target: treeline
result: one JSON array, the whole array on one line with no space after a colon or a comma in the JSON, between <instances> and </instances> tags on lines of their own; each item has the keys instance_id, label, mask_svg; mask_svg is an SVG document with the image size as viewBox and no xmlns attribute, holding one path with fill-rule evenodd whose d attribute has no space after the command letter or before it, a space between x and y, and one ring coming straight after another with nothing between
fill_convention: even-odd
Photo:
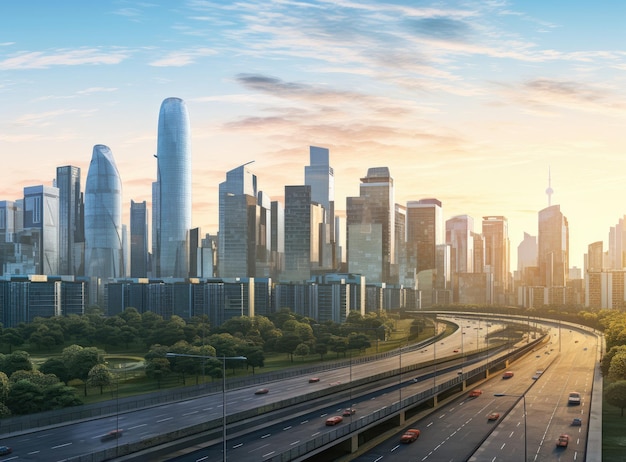
<instances>
[{"instance_id":1,"label":"treeline","mask_svg":"<svg viewBox=\"0 0 626 462\"><path fill-rule=\"evenodd\" d=\"M363 316L356 312L350 313L345 323L318 323L312 319L296 315L286 308L268 317L261 316L232 318L218 327L211 327L207 317L193 318L187 321L176 315L167 320L151 312L141 313L130 307L119 315L106 317L94 306L84 316L72 315L64 317L36 318L34 322L0 330L0 343L8 353L0 355L0 416L31 413L83 404L76 389L82 387L86 397L88 386L103 388L112 384L114 378L104 360L104 351L145 351L145 375L161 386L162 379L176 373L184 383L189 376L221 378L223 372L222 359L206 359L200 361L192 356L223 358L245 357L245 360L226 360L226 367L233 370L245 367L253 373L264 364L266 353L283 353L293 362L295 357L305 357L315 353L322 361L330 353L345 356L349 350L364 350L372 345L372 341L383 340L388 337L394 321L386 316L373 313ZM59 351L58 355L52 356L36 368L26 350L49 353ZM412 331L418 332L423 323L415 320Z\"/></svg>"}]
</instances>

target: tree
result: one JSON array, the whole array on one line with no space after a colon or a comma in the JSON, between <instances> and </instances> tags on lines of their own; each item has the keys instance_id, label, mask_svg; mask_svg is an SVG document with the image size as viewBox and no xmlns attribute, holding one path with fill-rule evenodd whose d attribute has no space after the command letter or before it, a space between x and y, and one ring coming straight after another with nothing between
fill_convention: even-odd
<instances>
[{"instance_id":1,"label":"tree","mask_svg":"<svg viewBox=\"0 0 626 462\"><path fill-rule=\"evenodd\" d=\"M24 342L24 338L20 334L18 330L14 328L6 328L8 329L3 329L2 334L0 337L0 342L3 344L9 345L9 353L13 352L12 351L12 347L16 347L22 345Z\"/></svg>"},{"instance_id":2,"label":"tree","mask_svg":"<svg viewBox=\"0 0 626 462\"><path fill-rule=\"evenodd\" d=\"M248 366L252 367L252 373L255 374L255 367L264 367L264 361L265 357L262 349L255 345L248 345L244 352L244 356L247 358L246 362Z\"/></svg>"},{"instance_id":3,"label":"tree","mask_svg":"<svg viewBox=\"0 0 626 462\"><path fill-rule=\"evenodd\" d=\"M68 376L74 379L81 379L84 383L84 396L87 396L87 381L89 372L95 365L103 362L103 361L96 347L92 347L84 348L78 345L72 345L65 348L62 353L62 359L65 363L68 370Z\"/></svg>"},{"instance_id":4,"label":"tree","mask_svg":"<svg viewBox=\"0 0 626 462\"><path fill-rule=\"evenodd\" d=\"M16 350L16 351L8 355L4 355L0 360L0 370L10 377L13 373L19 370L27 370L29 371L33 369L33 366L28 352L20 350Z\"/></svg>"},{"instance_id":5,"label":"tree","mask_svg":"<svg viewBox=\"0 0 626 462\"><path fill-rule=\"evenodd\" d=\"M325 355L328 353L328 347L325 343L321 343L317 342L315 346L315 352L320 355L320 359L323 360Z\"/></svg>"},{"instance_id":6,"label":"tree","mask_svg":"<svg viewBox=\"0 0 626 462\"><path fill-rule=\"evenodd\" d=\"M306 357L310 353L310 349L309 348L305 343L301 343L296 346L296 347L293 354L302 358Z\"/></svg>"},{"instance_id":7,"label":"tree","mask_svg":"<svg viewBox=\"0 0 626 462\"><path fill-rule=\"evenodd\" d=\"M294 332L285 332L281 338L276 342L276 347L279 352L287 353L292 363L293 361L293 355L296 348L301 342L300 337Z\"/></svg>"},{"instance_id":8,"label":"tree","mask_svg":"<svg viewBox=\"0 0 626 462\"><path fill-rule=\"evenodd\" d=\"M9 380L6 374L2 372L0 372L0 403L5 403L9 393L10 389Z\"/></svg>"},{"instance_id":9,"label":"tree","mask_svg":"<svg viewBox=\"0 0 626 462\"><path fill-rule=\"evenodd\" d=\"M621 417L625 416L624 415L624 408L626 408L626 380L619 380L619 381L612 383L605 388L604 397L609 404L621 409Z\"/></svg>"},{"instance_id":10,"label":"tree","mask_svg":"<svg viewBox=\"0 0 626 462\"><path fill-rule=\"evenodd\" d=\"M113 381L113 376L106 365L102 364L97 364L92 367L88 374L87 380L87 384L91 386L96 386L100 387L100 392L102 396L103 393L103 388L110 385Z\"/></svg>"},{"instance_id":11,"label":"tree","mask_svg":"<svg viewBox=\"0 0 626 462\"><path fill-rule=\"evenodd\" d=\"M603 376L608 377L609 373L609 369L613 358L616 354L621 352L626 354L626 345L616 346L612 347L606 352L602 358L601 363L601 369Z\"/></svg>"},{"instance_id":12,"label":"tree","mask_svg":"<svg viewBox=\"0 0 626 462\"><path fill-rule=\"evenodd\" d=\"M7 399L5 404L10 410L12 414L21 415L39 412L43 407L43 394L41 388L27 380L24 379L19 381L12 385Z\"/></svg>"},{"instance_id":13,"label":"tree","mask_svg":"<svg viewBox=\"0 0 626 462\"><path fill-rule=\"evenodd\" d=\"M160 390L161 384L162 379L166 377L171 373L170 364L169 360L164 357L154 357L146 360L145 369L145 373L148 378L155 379Z\"/></svg>"},{"instance_id":14,"label":"tree","mask_svg":"<svg viewBox=\"0 0 626 462\"><path fill-rule=\"evenodd\" d=\"M614 381L622 380L626 380L626 351L620 351L613 355L610 363L608 377L611 380L616 380Z\"/></svg>"},{"instance_id":15,"label":"tree","mask_svg":"<svg viewBox=\"0 0 626 462\"><path fill-rule=\"evenodd\" d=\"M83 404L80 398L78 397L75 389L62 383L59 383L43 388L43 410L51 410L74 406L82 405Z\"/></svg>"}]
</instances>

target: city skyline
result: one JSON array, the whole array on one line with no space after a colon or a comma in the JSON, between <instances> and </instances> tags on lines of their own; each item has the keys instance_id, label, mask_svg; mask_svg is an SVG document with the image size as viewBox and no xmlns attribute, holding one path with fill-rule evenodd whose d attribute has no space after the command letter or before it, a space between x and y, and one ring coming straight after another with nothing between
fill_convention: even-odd
<instances>
[{"instance_id":1,"label":"city skyline","mask_svg":"<svg viewBox=\"0 0 626 462\"><path fill-rule=\"evenodd\" d=\"M227 172L252 160L260 190L284 204L284 187L305 184L303 168L307 163L310 145L329 149L335 184L336 215L345 216L346 198L359 196L359 181L369 168L388 167L395 184L396 204L432 197L442 201L444 219L469 214L478 224L484 216L506 216L511 244L511 270L516 269L516 249L526 233L538 235L538 213L550 204L559 206L570 227L570 266L582 267L588 244L608 240L609 230L626 213L621 201L622 172L626 169L621 131L624 120L626 54L620 20L626 6L614 1L593 5L582 2L432 2L416 7L410 2L258 2L236 3L184 2L168 7L158 4L106 1L84 8L72 0L55 6L39 0L1 4L1 16L10 19L0 33L0 150L6 163L0 174L0 200L20 199L26 186L51 184L58 166L75 165L83 170L83 188L93 146L103 144L112 149L123 185L122 222L129 223L130 201L151 203L156 171L157 136L159 105L168 97L182 98L188 106L193 156L193 227L201 227L203 234L218 230L218 187Z\"/></svg>"}]
</instances>

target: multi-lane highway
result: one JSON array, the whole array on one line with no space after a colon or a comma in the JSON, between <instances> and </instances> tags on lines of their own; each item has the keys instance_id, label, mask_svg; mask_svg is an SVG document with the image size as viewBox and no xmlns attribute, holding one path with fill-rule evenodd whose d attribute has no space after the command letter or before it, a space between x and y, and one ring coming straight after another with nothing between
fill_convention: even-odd
<instances>
[{"instance_id":1,"label":"multi-lane highway","mask_svg":"<svg viewBox=\"0 0 626 462\"><path fill-rule=\"evenodd\" d=\"M406 426L384 441L354 459L360 462L403 461L407 460L426 461L493 461L584 461L590 396L597 345L596 336L561 328L562 339L558 340L558 329L552 328L551 342L512 366L513 377L504 379L500 373L479 386L483 394L476 398L471 398L466 394L425 418ZM406 428L418 428L421 432L419 439L412 444L400 444L400 436ZM579 391L582 396L582 404L577 406L568 405L569 391ZM557 448L556 440L562 432L571 436L568 448ZM494 421L488 420L488 415L494 412L501 416ZM572 426L574 417L582 420L582 426ZM527 412L524 417L524 406Z\"/></svg>"},{"instance_id":2,"label":"multi-lane highway","mask_svg":"<svg viewBox=\"0 0 626 462\"><path fill-rule=\"evenodd\" d=\"M223 397L229 414L328 387L340 382L347 383L375 375L381 371L465 352L484 346L486 331L498 329L498 324L478 326L478 321L459 321L464 328L434 345L414 351L406 350L400 355L371 363L352 364L348 367L320 373L318 383L309 383L309 377L299 377L265 385L270 391L265 395L254 395L255 388L228 391L225 397L219 394L142 410L103 419L93 420L6 438L2 442L14 448L13 456L1 460L61 460L92 452L94 448L111 447L130 441L139 441L209 420L221 418ZM393 459L395 454L418 452L431 460L443 460L432 455L449 453L455 456L444 460L468 460L456 457L461 447L475 449L486 436L485 429L496 429L474 455L475 460L511 460L511 454L519 455L519 447L507 453L519 438L519 425L505 431L500 429L517 415L516 410L505 416L515 402L515 398L493 396L497 393L512 395L522 394L527 386L532 386L526 394L526 407L550 406L552 401L546 397L556 389L554 385L542 386L554 377L559 377L563 386L564 372L555 373L560 367L577 369L580 373L571 375L567 389L574 387L584 395L581 409L585 410L591 379L589 373L593 368L595 341L580 333L564 331L563 336L563 352L559 355L555 336L552 344L519 366L514 377L506 382L505 387L485 383L483 396L471 401L463 398L451 406L432 415L431 422L421 421L422 435L418 441L410 445L399 447L397 435L361 456L365 460ZM346 417L343 424L395 403L401 398L428 388L437 382L456 376L458 369L445 373L441 371L426 383L413 383L410 376L398 377L396 385L390 384L386 390L360 396L349 393L329 398L326 405L318 404L305 411L298 411L284 419L252 427L244 434L229 433L227 444L229 460L263 460L333 429L324 425L326 418L349 406L355 407L357 411L353 417ZM552 438L562 413L554 412L555 427L546 427L545 423L531 428L529 409L527 423L528 454L531 454L531 437L542 428L551 428L544 439L554 449ZM185 460L221 460L222 443L218 440L215 444L189 456ZM124 428L123 439L100 442L101 435L114 428ZM500 421L490 424L486 423L486 413L496 406L502 414ZM567 451L573 452L577 446L584 447L584 441L572 439ZM538 380L531 379L535 371L539 367L547 370ZM532 392L541 388L549 389L540 398L534 399ZM508 441L493 440L503 432L508 435ZM585 434L586 418L578 429L580 435ZM537 453L541 455L541 447L535 444ZM588 356L592 362L589 366L585 361ZM173 454L160 459L170 460ZM567 353L570 343L573 349ZM585 383L577 382L584 377Z\"/></svg>"}]
</instances>

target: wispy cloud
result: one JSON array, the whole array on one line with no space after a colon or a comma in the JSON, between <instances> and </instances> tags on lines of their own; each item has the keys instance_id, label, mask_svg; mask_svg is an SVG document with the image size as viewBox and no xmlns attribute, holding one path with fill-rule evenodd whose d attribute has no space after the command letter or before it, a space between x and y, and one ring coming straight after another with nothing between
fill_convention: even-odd
<instances>
[{"instance_id":1,"label":"wispy cloud","mask_svg":"<svg viewBox=\"0 0 626 462\"><path fill-rule=\"evenodd\" d=\"M82 48L73 50L57 50L46 52L37 51L35 52L21 52L0 61L0 70L44 69L59 66L98 65L107 65L118 64L129 58L130 52L123 50L117 50L105 51L98 48Z\"/></svg>"},{"instance_id":2,"label":"wispy cloud","mask_svg":"<svg viewBox=\"0 0 626 462\"><path fill-rule=\"evenodd\" d=\"M183 67L195 63L198 58L214 55L217 53L214 50L206 48L198 48L200 49L188 50L174 51L163 57L149 63L150 66L159 67Z\"/></svg>"}]
</instances>

